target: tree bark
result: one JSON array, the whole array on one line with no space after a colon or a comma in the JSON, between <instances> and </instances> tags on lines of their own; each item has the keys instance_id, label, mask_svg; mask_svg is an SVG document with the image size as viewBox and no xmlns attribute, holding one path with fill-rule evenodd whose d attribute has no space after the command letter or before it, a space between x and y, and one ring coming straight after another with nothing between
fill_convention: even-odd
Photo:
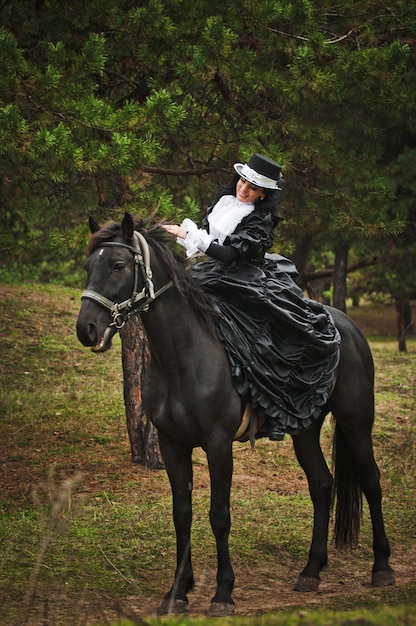
<instances>
[{"instance_id":1,"label":"tree bark","mask_svg":"<svg viewBox=\"0 0 416 626\"><path fill-rule=\"evenodd\" d=\"M404 311L405 325L406 331L408 335L413 335L414 333L414 326L412 316L412 310L410 298L411 297L407 298L407 304L405 304Z\"/></svg>"},{"instance_id":2,"label":"tree bark","mask_svg":"<svg viewBox=\"0 0 416 626\"><path fill-rule=\"evenodd\" d=\"M300 286L304 288L306 284L305 278L306 270L306 265L308 257L311 247L313 239L313 235L304 235L302 239L297 242L295 249L291 256L291 259L295 265L298 271L299 275L297 281Z\"/></svg>"},{"instance_id":3,"label":"tree bark","mask_svg":"<svg viewBox=\"0 0 416 626\"><path fill-rule=\"evenodd\" d=\"M333 278L333 306L341 311L346 312L347 286L347 269L349 246L346 242L340 241L335 248L335 262Z\"/></svg>"},{"instance_id":4,"label":"tree bark","mask_svg":"<svg viewBox=\"0 0 416 626\"><path fill-rule=\"evenodd\" d=\"M149 357L147 341L140 318L137 316L130 319L120 332L122 343L122 363L124 379L124 397L126 413L127 428L130 442L132 462L151 469L160 469L164 467L159 447L157 430L147 418L142 407L141 392L143 376Z\"/></svg>"},{"instance_id":5,"label":"tree bark","mask_svg":"<svg viewBox=\"0 0 416 626\"><path fill-rule=\"evenodd\" d=\"M411 318L411 314L410 303L409 299L405 297L395 298L395 305L397 324L397 330L398 346L399 352L407 352L406 337L409 330L412 324ZM410 323L409 320L409 309L410 311Z\"/></svg>"}]
</instances>

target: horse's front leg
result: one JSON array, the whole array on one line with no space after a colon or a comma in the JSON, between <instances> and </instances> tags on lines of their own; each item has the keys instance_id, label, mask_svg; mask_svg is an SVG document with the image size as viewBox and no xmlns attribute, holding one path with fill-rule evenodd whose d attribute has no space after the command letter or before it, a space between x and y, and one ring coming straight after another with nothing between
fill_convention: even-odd
<instances>
[{"instance_id":1,"label":"horse's front leg","mask_svg":"<svg viewBox=\"0 0 416 626\"><path fill-rule=\"evenodd\" d=\"M225 616L233 614L235 610L235 604L231 596L234 585L234 575L229 552L229 536L231 523L230 518L230 496L233 467L233 459L232 442L226 434L219 436L218 432L205 448L207 455L210 474L211 486L210 522L216 540L217 556L217 589L207 613L210 616Z\"/></svg>"},{"instance_id":2,"label":"horse's front leg","mask_svg":"<svg viewBox=\"0 0 416 626\"><path fill-rule=\"evenodd\" d=\"M166 595L159 609L159 613L164 614L186 612L188 603L187 593L193 589L194 581L191 554L190 536L192 519L192 492L193 482L192 459L192 449L175 444L159 432L159 445L171 486L173 503L173 517L176 534L176 567L174 583Z\"/></svg>"},{"instance_id":3,"label":"horse's front leg","mask_svg":"<svg viewBox=\"0 0 416 626\"><path fill-rule=\"evenodd\" d=\"M307 477L309 489L314 509L314 515L312 540L307 564L300 574L294 590L302 592L315 591L319 588L321 569L327 565L328 558L327 553L328 531L330 515L332 485L333 481L321 449L319 438L324 416L315 421L309 429L293 437L294 448L297 458Z\"/></svg>"}]
</instances>

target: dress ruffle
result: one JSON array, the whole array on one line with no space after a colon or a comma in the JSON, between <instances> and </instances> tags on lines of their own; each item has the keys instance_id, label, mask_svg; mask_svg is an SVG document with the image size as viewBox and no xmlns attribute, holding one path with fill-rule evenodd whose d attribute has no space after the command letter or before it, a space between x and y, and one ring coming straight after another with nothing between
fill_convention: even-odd
<instances>
[{"instance_id":1,"label":"dress ruffle","mask_svg":"<svg viewBox=\"0 0 416 626\"><path fill-rule=\"evenodd\" d=\"M249 402L259 416L277 421L282 433L297 434L312 423L320 414L330 392L339 358L340 336L329 313L321 304L306 298L294 279L295 269L291 262L278 255L267 255L261 264L244 263L235 268L227 267L213 260L197 264L191 270L220 313L217 323L218 332L228 355L235 388L244 401Z\"/></svg>"}]
</instances>

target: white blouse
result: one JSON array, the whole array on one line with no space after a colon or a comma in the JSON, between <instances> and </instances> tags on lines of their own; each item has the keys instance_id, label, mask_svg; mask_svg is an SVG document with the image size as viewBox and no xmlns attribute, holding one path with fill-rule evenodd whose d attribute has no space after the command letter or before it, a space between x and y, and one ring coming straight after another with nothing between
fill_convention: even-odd
<instances>
[{"instance_id":1,"label":"white blouse","mask_svg":"<svg viewBox=\"0 0 416 626\"><path fill-rule=\"evenodd\" d=\"M242 219L251 213L254 209L254 204L241 202L234 195L226 195L221 197L208 216L208 220L210 229L210 234L204 229L199 229L193 221L187 218L182 222L181 227L187 231L187 236L183 239L178 237L177 242L186 248L186 253L188 257L198 252L206 252L211 242L215 241L222 245L225 239L233 232Z\"/></svg>"}]
</instances>

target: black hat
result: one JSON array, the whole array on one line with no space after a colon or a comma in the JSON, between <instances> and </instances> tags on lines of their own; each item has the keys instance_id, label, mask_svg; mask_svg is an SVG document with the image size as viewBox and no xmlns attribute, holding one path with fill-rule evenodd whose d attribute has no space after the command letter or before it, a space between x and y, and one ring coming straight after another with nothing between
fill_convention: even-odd
<instances>
[{"instance_id":1,"label":"black hat","mask_svg":"<svg viewBox=\"0 0 416 626\"><path fill-rule=\"evenodd\" d=\"M256 152L246 164L240 163L235 163L234 168L240 176L259 187L267 189L281 189L281 187L277 184L281 177L281 167L277 163L270 159L257 153Z\"/></svg>"}]
</instances>

